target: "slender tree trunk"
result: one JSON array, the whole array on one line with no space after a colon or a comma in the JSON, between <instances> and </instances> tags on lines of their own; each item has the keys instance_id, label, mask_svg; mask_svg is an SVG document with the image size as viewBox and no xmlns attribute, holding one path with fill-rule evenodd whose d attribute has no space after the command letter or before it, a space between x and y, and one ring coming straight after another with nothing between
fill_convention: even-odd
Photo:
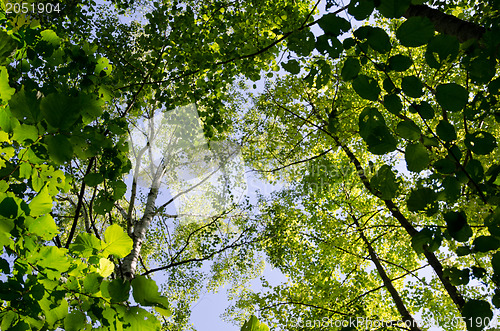
<instances>
[{"instance_id":1,"label":"slender tree trunk","mask_svg":"<svg viewBox=\"0 0 500 331\"><path fill-rule=\"evenodd\" d=\"M353 219L361 238L367 247L369 252L370 258L374 263L379 274L386 288L392 297L397 309L406 325L410 330L415 331L419 331L421 330L412 316L407 309L403 301L398 292L393 285L391 280L388 276L379 259L373 247L364 234L357 219L352 216Z\"/></svg>"},{"instance_id":2,"label":"slender tree trunk","mask_svg":"<svg viewBox=\"0 0 500 331\"><path fill-rule=\"evenodd\" d=\"M426 250L424 250L424 254L428 262L434 270L436 274L445 288L448 294L460 311L461 311L465 303L465 301L454 285L452 285L448 279L444 277L442 264L433 253ZM399 209L392 200L383 200L392 215L403 227L409 235L413 238L418 232L408 219L401 213ZM348 147L339 140L338 137L332 136L336 142L344 151L352 163L355 165L358 176L363 184L368 190L370 192L372 192L371 186L369 181L365 174L360 162Z\"/></svg>"},{"instance_id":3,"label":"slender tree trunk","mask_svg":"<svg viewBox=\"0 0 500 331\"><path fill-rule=\"evenodd\" d=\"M462 20L454 16L443 13L436 9L431 8L425 5L411 5L406 12L404 16L407 18L414 17L425 17L431 20L434 25L436 31L445 34L457 37L460 42L464 42L470 39L480 39L486 31L485 28L476 24Z\"/></svg>"},{"instance_id":4,"label":"slender tree trunk","mask_svg":"<svg viewBox=\"0 0 500 331\"><path fill-rule=\"evenodd\" d=\"M163 160L157 168L153 178L149 193L147 199L144 213L141 219L135 223L132 237L133 241L133 248L130 254L123 259L122 268L122 275L124 279L129 280L134 278L136 271L142 245L150 225L155 214L155 203L158 196L161 180L164 174L165 168L164 162Z\"/></svg>"}]
</instances>

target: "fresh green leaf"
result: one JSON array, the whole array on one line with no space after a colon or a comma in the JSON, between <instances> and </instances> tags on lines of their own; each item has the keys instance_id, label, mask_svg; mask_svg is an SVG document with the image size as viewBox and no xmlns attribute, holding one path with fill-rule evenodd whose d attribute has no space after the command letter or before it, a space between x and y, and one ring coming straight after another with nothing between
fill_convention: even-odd
<instances>
[{"instance_id":1,"label":"fresh green leaf","mask_svg":"<svg viewBox=\"0 0 500 331\"><path fill-rule=\"evenodd\" d=\"M47 185L41 189L41 190L32 200L29 205L30 211L30 215L35 217L38 216L49 213L52 209L53 204L52 197L49 195Z\"/></svg>"},{"instance_id":2,"label":"fresh green leaf","mask_svg":"<svg viewBox=\"0 0 500 331\"><path fill-rule=\"evenodd\" d=\"M14 94L15 93L15 89L9 86L9 76L6 67L2 66L0 66L0 99L4 101L4 102L8 102Z\"/></svg>"},{"instance_id":3,"label":"fresh green leaf","mask_svg":"<svg viewBox=\"0 0 500 331\"><path fill-rule=\"evenodd\" d=\"M129 254L132 249L133 243L132 239L127 235L119 225L113 224L107 228L104 234L105 241L107 246L104 247L104 253L114 255L119 258L122 258Z\"/></svg>"},{"instance_id":4,"label":"fresh green leaf","mask_svg":"<svg viewBox=\"0 0 500 331\"><path fill-rule=\"evenodd\" d=\"M390 112L396 115L398 115L401 111L403 107L401 101L401 100L397 94L388 94L384 96L384 100L383 104L386 109Z\"/></svg>"}]
</instances>

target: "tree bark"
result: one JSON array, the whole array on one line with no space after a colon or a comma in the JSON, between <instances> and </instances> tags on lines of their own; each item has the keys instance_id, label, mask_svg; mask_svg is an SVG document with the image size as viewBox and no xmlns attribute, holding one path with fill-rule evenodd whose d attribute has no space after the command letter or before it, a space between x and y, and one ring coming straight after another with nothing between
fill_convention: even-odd
<instances>
[{"instance_id":1,"label":"tree bark","mask_svg":"<svg viewBox=\"0 0 500 331\"><path fill-rule=\"evenodd\" d=\"M425 250L424 255L445 288L448 294L460 311L461 311L465 303L465 301L455 286L451 284L449 280L444 276L442 264L435 255L434 253ZM372 192L370 183L359 161L349 148L338 139L338 137L332 136L336 142L344 151L352 163L355 165L358 176L363 184L369 192ZM408 219L401 213L399 209L392 200L382 200L391 213L405 229L408 234L413 238L418 232Z\"/></svg>"},{"instance_id":2,"label":"tree bark","mask_svg":"<svg viewBox=\"0 0 500 331\"><path fill-rule=\"evenodd\" d=\"M414 17L425 17L431 20L436 31L445 34L456 37L461 43L471 39L480 39L486 31L485 28L476 24L462 20L454 16L443 13L436 9L431 8L425 5L410 5L404 16L407 18Z\"/></svg>"},{"instance_id":3,"label":"tree bark","mask_svg":"<svg viewBox=\"0 0 500 331\"><path fill-rule=\"evenodd\" d=\"M123 259L122 268L122 275L124 279L129 280L133 279L135 275L142 245L148 230L155 214L155 203L158 196L161 180L164 174L165 168L163 159L155 172L147 199L144 213L141 219L134 224L132 237L133 241L133 247L131 253Z\"/></svg>"},{"instance_id":4,"label":"tree bark","mask_svg":"<svg viewBox=\"0 0 500 331\"><path fill-rule=\"evenodd\" d=\"M378 273L382 280L384 285L392 297L397 309L406 325L410 330L415 331L421 331L416 322L411 315L407 309L403 301L398 292L393 285L391 280L386 273L373 247L364 234L360 227L358 220L353 217L358 231L363 241L367 247L369 252L370 258L375 265Z\"/></svg>"}]
</instances>

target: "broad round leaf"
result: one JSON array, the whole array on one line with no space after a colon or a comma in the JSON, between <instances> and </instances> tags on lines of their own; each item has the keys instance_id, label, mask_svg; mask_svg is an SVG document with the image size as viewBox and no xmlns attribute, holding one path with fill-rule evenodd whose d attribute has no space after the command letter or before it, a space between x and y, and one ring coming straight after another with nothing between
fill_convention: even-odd
<instances>
[{"instance_id":1,"label":"broad round leaf","mask_svg":"<svg viewBox=\"0 0 500 331\"><path fill-rule=\"evenodd\" d=\"M347 20L332 13L324 15L319 19L318 24L325 33L332 35L336 37L342 34L342 32L347 32L351 29L351 24Z\"/></svg>"},{"instance_id":2,"label":"broad round leaf","mask_svg":"<svg viewBox=\"0 0 500 331\"><path fill-rule=\"evenodd\" d=\"M366 19L370 16L373 11L375 7L374 1L372 0L351 0L348 7L348 13L353 16L356 20L360 21Z\"/></svg>"},{"instance_id":3,"label":"broad round leaf","mask_svg":"<svg viewBox=\"0 0 500 331\"><path fill-rule=\"evenodd\" d=\"M427 43L434 35L434 27L432 23L428 18L424 17L411 17L401 25L396 32L396 36L400 41L403 46L410 47L416 47L421 46Z\"/></svg>"},{"instance_id":4,"label":"broad round leaf","mask_svg":"<svg viewBox=\"0 0 500 331\"><path fill-rule=\"evenodd\" d=\"M468 224L466 216L464 212L448 212L443 215L445 221L447 225L447 230L451 237L460 242L466 242L472 235L472 230Z\"/></svg>"},{"instance_id":5,"label":"broad round leaf","mask_svg":"<svg viewBox=\"0 0 500 331\"><path fill-rule=\"evenodd\" d=\"M482 252L486 252L490 251L497 250L500 248L500 240L495 237L491 236L479 236L474 240L473 244L473 248L475 251Z\"/></svg>"},{"instance_id":6,"label":"broad round leaf","mask_svg":"<svg viewBox=\"0 0 500 331\"><path fill-rule=\"evenodd\" d=\"M397 94L388 94L384 96L384 100L383 104L386 109L390 112L396 115L398 115L401 111L403 106L402 105L401 100Z\"/></svg>"},{"instance_id":7,"label":"broad round leaf","mask_svg":"<svg viewBox=\"0 0 500 331\"><path fill-rule=\"evenodd\" d=\"M396 132L403 138L411 140L417 140L419 139L421 135L421 131L420 129L413 121L409 120L405 120L397 124Z\"/></svg>"},{"instance_id":8,"label":"broad round leaf","mask_svg":"<svg viewBox=\"0 0 500 331\"><path fill-rule=\"evenodd\" d=\"M396 177L392 171L390 166L384 164L371 179L370 182L370 186L374 191L373 193L379 197L384 200L389 200L395 198L398 190L399 186L396 180Z\"/></svg>"},{"instance_id":9,"label":"broad round leaf","mask_svg":"<svg viewBox=\"0 0 500 331\"><path fill-rule=\"evenodd\" d=\"M462 315L465 319L468 331L480 331L485 330L492 320L493 315L490 304L488 302L481 300L468 300L465 304L462 310Z\"/></svg>"},{"instance_id":10,"label":"broad round leaf","mask_svg":"<svg viewBox=\"0 0 500 331\"><path fill-rule=\"evenodd\" d=\"M356 78L359 72L361 67L358 59L356 58L348 58L344 63L341 73L342 79L346 81Z\"/></svg>"},{"instance_id":11,"label":"broad round leaf","mask_svg":"<svg viewBox=\"0 0 500 331\"><path fill-rule=\"evenodd\" d=\"M287 63L283 63L281 64L283 68L287 71L292 74L298 74L300 71L300 66L298 61L294 59L291 59L293 60L289 60Z\"/></svg>"},{"instance_id":12,"label":"broad round leaf","mask_svg":"<svg viewBox=\"0 0 500 331\"><path fill-rule=\"evenodd\" d=\"M398 72L402 72L407 70L412 66L413 62L409 57L399 54L393 56L389 58L387 63L390 70L393 70Z\"/></svg>"},{"instance_id":13,"label":"broad round leaf","mask_svg":"<svg viewBox=\"0 0 500 331\"><path fill-rule=\"evenodd\" d=\"M375 101L377 100L381 90L376 80L370 77L363 75L358 75L358 77L353 80L352 85L355 91L358 95L364 99Z\"/></svg>"},{"instance_id":14,"label":"broad round leaf","mask_svg":"<svg viewBox=\"0 0 500 331\"><path fill-rule=\"evenodd\" d=\"M408 77L403 77L401 85L402 87L403 92L408 96L414 98L418 98L422 96L423 94L423 90L422 92L423 85L421 81L417 77L413 76L406 76Z\"/></svg>"},{"instance_id":15,"label":"broad round leaf","mask_svg":"<svg viewBox=\"0 0 500 331\"><path fill-rule=\"evenodd\" d=\"M430 162L428 153L426 147L420 143L410 144L406 146L405 153L405 158L408 170L414 172L419 172L427 168Z\"/></svg>"},{"instance_id":16,"label":"broad round leaf","mask_svg":"<svg viewBox=\"0 0 500 331\"><path fill-rule=\"evenodd\" d=\"M431 68L439 69L445 62L451 62L455 60L458 54L459 50L459 43L456 37L442 34L434 37L432 39L428 44L427 49L425 55L426 61Z\"/></svg>"},{"instance_id":17,"label":"broad round leaf","mask_svg":"<svg viewBox=\"0 0 500 331\"><path fill-rule=\"evenodd\" d=\"M85 329L86 319L85 315L81 312L77 310L74 310L64 318L64 327L66 331L79 331Z\"/></svg>"},{"instance_id":18,"label":"broad round leaf","mask_svg":"<svg viewBox=\"0 0 500 331\"><path fill-rule=\"evenodd\" d=\"M457 135L455 129L453 125L447 121L441 120L437 126L436 128L436 132L440 139L444 140L442 141L450 142L457 139Z\"/></svg>"},{"instance_id":19,"label":"broad round leaf","mask_svg":"<svg viewBox=\"0 0 500 331\"><path fill-rule=\"evenodd\" d=\"M377 8L382 15L387 18L397 18L402 17L410 5L412 0L381 0L379 5Z\"/></svg>"},{"instance_id":20,"label":"broad round leaf","mask_svg":"<svg viewBox=\"0 0 500 331\"><path fill-rule=\"evenodd\" d=\"M491 133L484 131L478 131L472 134L467 134L466 137L465 143L468 148L476 154L481 155L486 155L490 153L497 147L497 143L495 137Z\"/></svg>"},{"instance_id":21,"label":"broad round leaf","mask_svg":"<svg viewBox=\"0 0 500 331\"><path fill-rule=\"evenodd\" d=\"M448 110L453 112L462 110L468 102L468 94L466 89L460 85L453 83L448 83L436 86L436 99L439 104L443 109Z\"/></svg>"},{"instance_id":22,"label":"broad round leaf","mask_svg":"<svg viewBox=\"0 0 500 331\"><path fill-rule=\"evenodd\" d=\"M123 258L130 253L132 249L133 243L132 239L127 235L119 225L113 224L107 228L104 234L105 241L107 245L104 250L105 253L114 255L119 258Z\"/></svg>"},{"instance_id":23,"label":"broad round leaf","mask_svg":"<svg viewBox=\"0 0 500 331\"><path fill-rule=\"evenodd\" d=\"M30 216L39 216L48 213L52 210L52 199L48 192L48 189L46 185L32 200L29 205L30 211Z\"/></svg>"}]
</instances>

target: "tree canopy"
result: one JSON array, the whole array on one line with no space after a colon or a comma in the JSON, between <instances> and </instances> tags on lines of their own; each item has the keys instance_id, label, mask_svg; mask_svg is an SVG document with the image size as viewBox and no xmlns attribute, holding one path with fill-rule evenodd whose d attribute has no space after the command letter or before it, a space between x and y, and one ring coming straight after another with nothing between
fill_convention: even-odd
<instances>
[{"instance_id":1,"label":"tree canopy","mask_svg":"<svg viewBox=\"0 0 500 331\"><path fill-rule=\"evenodd\" d=\"M360 330L391 329L425 330L434 324L446 330L494 330L500 299L500 119L498 78L500 6L497 1L353 0L349 2L281 1L88 1L32 2L3 2L0 17L0 330L189 330L191 306L203 289L214 290L229 283L231 303L224 316L245 330ZM284 273L289 281L274 286L261 277L262 291L251 291L250 281L259 277L264 262ZM245 196L245 174L249 171L277 188L273 193Z\"/></svg>"}]
</instances>

